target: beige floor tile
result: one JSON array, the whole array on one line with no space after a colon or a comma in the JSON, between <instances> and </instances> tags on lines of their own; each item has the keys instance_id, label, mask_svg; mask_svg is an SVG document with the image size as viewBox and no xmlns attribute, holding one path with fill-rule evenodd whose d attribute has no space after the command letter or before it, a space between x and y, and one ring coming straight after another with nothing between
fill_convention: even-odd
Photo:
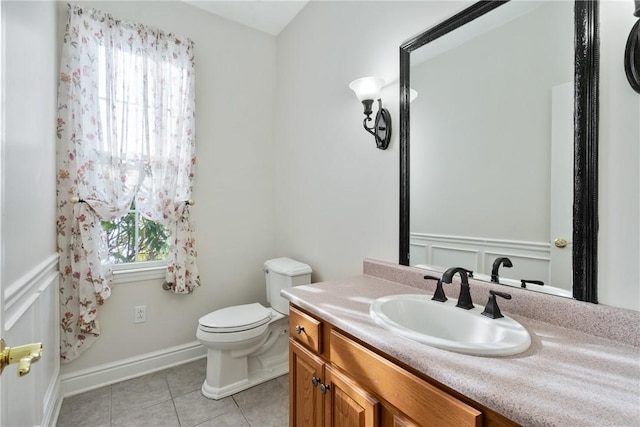
<instances>
[{"instance_id":1,"label":"beige floor tile","mask_svg":"<svg viewBox=\"0 0 640 427\"><path fill-rule=\"evenodd\" d=\"M286 374L276 378L275 380L286 389L288 390L289 384L289 374Z\"/></svg>"},{"instance_id":2,"label":"beige floor tile","mask_svg":"<svg viewBox=\"0 0 640 427\"><path fill-rule=\"evenodd\" d=\"M112 420L111 426L114 427L120 426L125 427L180 427L180 425L173 403L170 399L155 405L133 411Z\"/></svg>"},{"instance_id":3,"label":"beige floor tile","mask_svg":"<svg viewBox=\"0 0 640 427\"><path fill-rule=\"evenodd\" d=\"M192 427L205 421L233 411L239 409L233 399L229 397L218 400L209 399L203 396L199 390L187 394L176 398L175 397L174 402L181 426L184 427Z\"/></svg>"},{"instance_id":4,"label":"beige floor tile","mask_svg":"<svg viewBox=\"0 0 640 427\"><path fill-rule=\"evenodd\" d=\"M171 368L166 371L166 377L172 397L175 398L188 393L198 390L200 390L206 377L206 357L192 362Z\"/></svg>"},{"instance_id":5,"label":"beige floor tile","mask_svg":"<svg viewBox=\"0 0 640 427\"><path fill-rule=\"evenodd\" d=\"M163 427L288 427L288 375L284 375L226 398L217 401L205 398L199 391L206 375L206 358L196 361L64 399L57 422L57 427L113 427L117 426L134 427L156 426Z\"/></svg>"},{"instance_id":6,"label":"beige floor tile","mask_svg":"<svg viewBox=\"0 0 640 427\"><path fill-rule=\"evenodd\" d=\"M57 427L85 426L96 426L100 425L109 426L110 422L111 398L111 387L107 386L64 399L59 414L57 423Z\"/></svg>"},{"instance_id":7,"label":"beige floor tile","mask_svg":"<svg viewBox=\"0 0 640 427\"><path fill-rule=\"evenodd\" d=\"M288 425L288 389L276 380L272 380L268 382L261 384L239 393L233 396L248 422L253 427L282 427Z\"/></svg>"},{"instance_id":8,"label":"beige floor tile","mask_svg":"<svg viewBox=\"0 0 640 427\"><path fill-rule=\"evenodd\" d=\"M198 425L197 427L251 427L238 407L232 411L209 420L203 423ZM253 427L259 427L258 425Z\"/></svg>"},{"instance_id":9,"label":"beige floor tile","mask_svg":"<svg viewBox=\"0 0 640 427\"><path fill-rule=\"evenodd\" d=\"M112 385L112 406L111 413L112 419L114 419L131 412L171 399L171 395L169 389L166 379L166 373L161 371Z\"/></svg>"}]
</instances>

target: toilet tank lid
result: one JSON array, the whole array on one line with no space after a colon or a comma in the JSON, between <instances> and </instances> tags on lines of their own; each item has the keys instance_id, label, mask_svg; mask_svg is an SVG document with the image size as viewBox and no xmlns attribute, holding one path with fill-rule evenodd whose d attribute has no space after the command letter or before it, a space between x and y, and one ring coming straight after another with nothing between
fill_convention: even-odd
<instances>
[{"instance_id":1,"label":"toilet tank lid","mask_svg":"<svg viewBox=\"0 0 640 427\"><path fill-rule=\"evenodd\" d=\"M313 272L310 266L301 262L289 258L283 257L269 260L264 263L266 270L293 277L305 274L309 274Z\"/></svg>"}]
</instances>

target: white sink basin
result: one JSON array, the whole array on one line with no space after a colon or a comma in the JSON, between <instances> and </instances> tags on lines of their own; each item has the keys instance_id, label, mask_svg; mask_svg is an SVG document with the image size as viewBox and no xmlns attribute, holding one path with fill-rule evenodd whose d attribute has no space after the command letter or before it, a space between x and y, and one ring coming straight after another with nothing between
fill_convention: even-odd
<instances>
[{"instance_id":1,"label":"white sink basin","mask_svg":"<svg viewBox=\"0 0 640 427\"><path fill-rule=\"evenodd\" d=\"M485 306L467 310L455 307L457 300L451 299L443 303L430 300L432 295L418 294L401 294L379 298L371 304L370 315L379 325L397 334L418 342L442 349L466 354L488 356L504 356L518 354L528 349L531 343L530 335L522 325L507 316L497 319L492 319L481 314Z\"/></svg>"}]
</instances>

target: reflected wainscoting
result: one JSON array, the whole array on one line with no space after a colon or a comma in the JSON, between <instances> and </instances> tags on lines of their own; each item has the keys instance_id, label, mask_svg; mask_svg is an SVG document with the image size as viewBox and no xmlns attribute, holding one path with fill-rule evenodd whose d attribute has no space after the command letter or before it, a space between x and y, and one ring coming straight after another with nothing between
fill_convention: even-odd
<instances>
[{"instance_id":1,"label":"reflected wainscoting","mask_svg":"<svg viewBox=\"0 0 640 427\"><path fill-rule=\"evenodd\" d=\"M551 244L546 242L535 242L519 241L419 233L410 233L410 264L414 266L422 264L428 265L443 271L450 267L461 267L471 270L476 274L490 275L493 263L498 257L507 257L513 262L513 267L508 269L501 268L501 276L516 280L529 279L542 280L545 284L552 283L551 270Z\"/></svg>"}]
</instances>

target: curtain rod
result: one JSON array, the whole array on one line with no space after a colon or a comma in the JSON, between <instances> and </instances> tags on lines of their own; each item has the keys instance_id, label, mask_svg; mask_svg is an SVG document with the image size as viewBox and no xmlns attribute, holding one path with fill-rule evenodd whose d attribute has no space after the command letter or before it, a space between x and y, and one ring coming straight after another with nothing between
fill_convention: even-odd
<instances>
[{"instance_id":1,"label":"curtain rod","mask_svg":"<svg viewBox=\"0 0 640 427\"><path fill-rule=\"evenodd\" d=\"M74 204L79 203L85 203L85 201L76 196L69 198L70 203ZM192 206L195 205L195 200L191 199L188 200L183 203L185 203Z\"/></svg>"}]
</instances>

